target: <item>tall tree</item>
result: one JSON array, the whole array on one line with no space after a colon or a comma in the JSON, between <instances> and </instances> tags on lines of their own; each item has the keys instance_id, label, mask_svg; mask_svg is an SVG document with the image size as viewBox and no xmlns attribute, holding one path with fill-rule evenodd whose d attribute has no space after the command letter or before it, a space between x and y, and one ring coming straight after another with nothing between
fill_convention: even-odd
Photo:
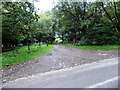
<instances>
[{"instance_id":1,"label":"tall tree","mask_svg":"<svg viewBox=\"0 0 120 90\"><path fill-rule=\"evenodd\" d=\"M32 4L29 2L2 2L2 15L1 13L2 17L2 32L3 36L2 40L3 39L2 43L4 47L10 48L14 48L12 47L16 46L29 35L28 34L27 31L28 32L30 33L31 27L30 29L30 24L34 22L36 19L37 21L37 17L36 17L37 15L35 11L34 10L33 4ZM27 35L24 34L26 34L27 32Z\"/></svg>"}]
</instances>

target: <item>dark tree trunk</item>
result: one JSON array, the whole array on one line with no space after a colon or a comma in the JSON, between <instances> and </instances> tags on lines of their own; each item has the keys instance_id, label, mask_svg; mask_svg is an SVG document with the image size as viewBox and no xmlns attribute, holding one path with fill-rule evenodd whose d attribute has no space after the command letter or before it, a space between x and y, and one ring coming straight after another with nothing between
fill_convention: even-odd
<instances>
[{"instance_id":1,"label":"dark tree trunk","mask_svg":"<svg viewBox=\"0 0 120 90\"><path fill-rule=\"evenodd\" d=\"M30 43L28 41L28 51L30 51Z\"/></svg>"},{"instance_id":2,"label":"dark tree trunk","mask_svg":"<svg viewBox=\"0 0 120 90\"><path fill-rule=\"evenodd\" d=\"M47 39L47 47L49 45L49 41Z\"/></svg>"},{"instance_id":3,"label":"dark tree trunk","mask_svg":"<svg viewBox=\"0 0 120 90\"><path fill-rule=\"evenodd\" d=\"M39 40L39 47L41 47L41 44Z\"/></svg>"},{"instance_id":4,"label":"dark tree trunk","mask_svg":"<svg viewBox=\"0 0 120 90\"><path fill-rule=\"evenodd\" d=\"M64 34L62 32L62 42L64 42Z\"/></svg>"}]
</instances>

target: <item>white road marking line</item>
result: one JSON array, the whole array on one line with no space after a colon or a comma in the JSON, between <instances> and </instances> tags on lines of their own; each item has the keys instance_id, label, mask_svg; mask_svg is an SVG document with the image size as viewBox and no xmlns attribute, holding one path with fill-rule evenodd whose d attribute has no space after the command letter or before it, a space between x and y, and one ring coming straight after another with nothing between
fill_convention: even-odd
<instances>
[{"instance_id":1,"label":"white road marking line","mask_svg":"<svg viewBox=\"0 0 120 90\"><path fill-rule=\"evenodd\" d=\"M17 80L10 81L2 85L2 86L6 86L8 83L8 85L15 82L23 80L27 79L25 80L31 79L35 79L33 78L39 77L39 78L44 76L51 75L55 75L59 73L60 75L60 73L72 71L79 70L79 72L85 71L93 69L97 67L98 68L106 66L107 65L105 64L110 65L118 64L118 57L115 58L107 59L94 62L81 65L75 66L76 67L65 68L58 70L48 71L50 72L38 73L39 74L29 76L16 79ZM101 65L104 64L106 65Z\"/></svg>"},{"instance_id":2,"label":"white road marking line","mask_svg":"<svg viewBox=\"0 0 120 90\"><path fill-rule=\"evenodd\" d=\"M98 83L94 85L92 85L86 88L96 88L104 85L116 80L118 80L118 77L115 77L113 78L100 83Z\"/></svg>"}]
</instances>

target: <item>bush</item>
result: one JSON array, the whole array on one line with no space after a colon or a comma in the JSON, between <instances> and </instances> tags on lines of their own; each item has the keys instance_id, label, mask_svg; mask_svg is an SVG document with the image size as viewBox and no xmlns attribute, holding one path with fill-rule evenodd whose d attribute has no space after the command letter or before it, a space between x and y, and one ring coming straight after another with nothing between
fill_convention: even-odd
<instances>
[{"instance_id":1,"label":"bush","mask_svg":"<svg viewBox=\"0 0 120 90\"><path fill-rule=\"evenodd\" d=\"M120 41L120 38L117 37L120 37L116 35L115 32L112 31L108 29L107 31L105 28L101 28L97 29L93 29L88 31L85 36L84 35L78 43L78 45L119 45L120 44L119 39Z\"/></svg>"}]
</instances>

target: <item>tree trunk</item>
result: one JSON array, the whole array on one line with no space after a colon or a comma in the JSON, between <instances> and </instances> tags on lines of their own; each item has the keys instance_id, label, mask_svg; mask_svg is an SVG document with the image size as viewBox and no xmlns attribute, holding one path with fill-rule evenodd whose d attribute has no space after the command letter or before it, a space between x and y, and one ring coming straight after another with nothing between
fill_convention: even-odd
<instances>
[{"instance_id":1,"label":"tree trunk","mask_svg":"<svg viewBox=\"0 0 120 90\"><path fill-rule=\"evenodd\" d=\"M28 51L30 51L30 45L28 41Z\"/></svg>"},{"instance_id":2,"label":"tree trunk","mask_svg":"<svg viewBox=\"0 0 120 90\"><path fill-rule=\"evenodd\" d=\"M47 39L47 47L49 45L49 41Z\"/></svg>"},{"instance_id":3,"label":"tree trunk","mask_svg":"<svg viewBox=\"0 0 120 90\"><path fill-rule=\"evenodd\" d=\"M62 32L62 42L64 42L64 34Z\"/></svg>"},{"instance_id":4,"label":"tree trunk","mask_svg":"<svg viewBox=\"0 0 120 90\"><path fill-rule=\"evenodd\" d=\"M76 39L73 39L73 45L75 45L76 41Z\"/></svg>"},{"instance_id":5,"label":"tree trunk","mask_svg":"<svg viewBox=\"0 0 120 90\"><path fill-rule=\"evenodd\" d=\"M39 47L41 47L41 44L39 40Z\"/></svg>"}]
</instances>

